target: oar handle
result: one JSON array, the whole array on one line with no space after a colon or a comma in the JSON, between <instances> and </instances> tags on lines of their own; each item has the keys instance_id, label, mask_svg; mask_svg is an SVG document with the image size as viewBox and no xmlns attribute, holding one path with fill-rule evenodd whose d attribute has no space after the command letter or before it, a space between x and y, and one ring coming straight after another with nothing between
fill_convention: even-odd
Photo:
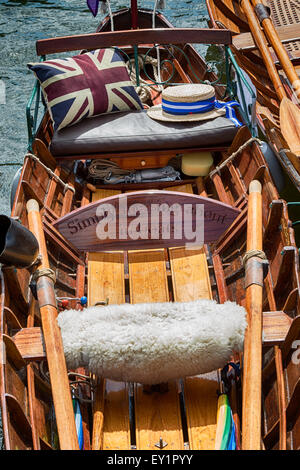
<instances>
[{"instance_id":1,"label":"oar handle","mask_svg":"<svg viewBox=\"0 0 300 470\"><path fill-rule=\"evenodd\" d=\"M45 239L44 234L42 222L40 215L39 209L39 205L37 201L31 198L26 205L28 216L29 229L33 232L37 239L39 244L40 263L39 268L49 268L49 263L48 259L47 248Z\"/></svg>"},{"instance_id":2,"label":"oar handle","mask_svg":"<svg viewBox=\"0 0 300 470\"><path fill-rule=\"evenodd\" d=\"M250 0L241 0L241 5L244 12L248 21L251 32L254 40L264 61L272 83L280 101L285 97L286 97L286 93L269 50L267 42L265 36L262 31L259 22L251 4Z\"/></svg>"}]
</instances>

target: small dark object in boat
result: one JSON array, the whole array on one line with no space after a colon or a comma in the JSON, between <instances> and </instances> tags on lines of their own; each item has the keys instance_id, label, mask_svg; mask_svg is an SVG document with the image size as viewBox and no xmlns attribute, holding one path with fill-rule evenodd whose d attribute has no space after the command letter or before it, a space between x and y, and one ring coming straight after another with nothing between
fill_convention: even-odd
<instances>
[{"instance_id":1,"label":"small dark object in boat","mask_svg":"<svg viewBox=\"0 0 300 470\"><path fill-rule=\"evenodd\" d=\"M20 223L13 219L4 215L0 215L0 263L7 265L13 265L20 268L25 268L30 266L36 259L39 253L39 247L38 242L34 235L25 227Z\"/></svg>"}]
</instances>

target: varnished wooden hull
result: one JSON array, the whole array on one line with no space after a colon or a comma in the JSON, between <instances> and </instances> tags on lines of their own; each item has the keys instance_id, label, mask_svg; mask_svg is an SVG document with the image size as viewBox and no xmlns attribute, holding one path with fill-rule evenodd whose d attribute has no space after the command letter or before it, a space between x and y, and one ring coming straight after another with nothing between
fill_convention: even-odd
<instances>
[{"instance_id":1,"label":"varnished wooden hull","mask_svg":"<svg viewBox=\"0 0 300 470\"><path fill-rule=\"evenodd\" d=\"M299 260L286 202L280 199L259 146L255 141L211 177L191 178L174 183L148 183L143 186L120 184L116 186L82 184L75 180L70 163L66 166L58 164L48 150L53 130L47 113L39 129L33 148L42 163L53 170L62 180L75 188L75 195L49 174L41 164L26 156L11 215L27 227L26 201L33 198L40 204L51 269L56 273L56 297L80 298L87 293L90 305L109 296L110 303L154 301L179 301L212 298L222 303L229 300L245 305L244 270L242 260L246 247L248 188L254 178L262 183L264 250L271 266L264 283L263 312L265 325L263 384L263 441L266 448L299 448L299 409L298 405L300 366L293 359L293 341L300 339L299 318ZM189 253L183 248L178 248L123 252L82 254L69 244L51 224L56 219L89 202L115 194L145 187L192 193L210 197L240 209L240 214L227 232L216 244ZM193 450L213 449L215 436L217 375L207 378L187 378L179 388L176 382L150 389L142 386L94 379L95 390L93 403L81 402L85 449L143 449L156 450L161 437L167 444L166 450L177 450L189 447ZM1 403L5 445L7 449L48 449L58 447L51 391L44 351L36 352L36 360L26 358L26 351L32 355L28 327L36 335L41 324L38 306L28 287L30 275L26 270L3 268L1 283L1 334L6 346L6 360L0 363L1 385ZM143 152L118 159L118 163L137 169L143 160L148 168L164 166L177 152L165 151L154 158L150 152ZM244 126L239 132L232 146L214 153L215 164L222 162L252 136ZM231 401L239 442L241 407L241 383L237 381L232 388ZM188 53L202 78L207 77L205 63L191 47ZM91 398L89 385L80 384L85 399ZM121 30L127 22L128 16L119 15ZM17 334L24 332L26 341L21 344ZM274 328L273 317L278 319L278 328ZM79 304L70 299L70 306L74 307ZM161 25L168 25L160 15Z\"/></svg>"}]
</instances>

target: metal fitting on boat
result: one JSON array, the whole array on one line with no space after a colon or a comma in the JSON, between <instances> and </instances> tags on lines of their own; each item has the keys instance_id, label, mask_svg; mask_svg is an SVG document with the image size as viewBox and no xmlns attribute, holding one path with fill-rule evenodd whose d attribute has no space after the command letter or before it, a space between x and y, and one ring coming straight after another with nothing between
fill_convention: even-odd
<instances>
[{"instance_id":1,"label":"metal fitting on boat","mask_svg":"<svg viewBox=\"0 0 300 470\"><path fill-rule=\"evenodd\" d=\"M257 16L260 23L261 25L264 20L269 18L270 16L271 11L270 8L261 3L259 4L257 4L254 8L254 10Z\"/></svg>"}]
</instances>

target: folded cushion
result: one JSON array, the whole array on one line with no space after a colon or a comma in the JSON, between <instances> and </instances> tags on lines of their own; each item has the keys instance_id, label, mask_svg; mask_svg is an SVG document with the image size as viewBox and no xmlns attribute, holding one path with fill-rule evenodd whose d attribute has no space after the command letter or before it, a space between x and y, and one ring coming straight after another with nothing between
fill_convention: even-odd
<instances>
[{"instance_id":1,"label":"folded cushion","mask_svg":"<svg viewBox=\"0 0 300 470\"><path fill-rule=\"evenodd\" d=\"M27 65L35 74L40 83L55 130L73 125L85 118L107 113L142 109L142 105L128 74L127 68L120 52L112 47L107 49L101 49L64 59L55 59L37 63L31 63Z\"/></svg>"},{"instance_id":2,"label":"folded cushion","mask_svg":"<svg viewBox=\"0 0 300 470\"><path fill-rule=\"evenodd\" d=\"M71 127L55 132L50 147L51 153L56 156L101 153L184 148L215 146L225 144L232 141L238 129L228 118L220 117L208 121L192 122L162 122L151 119L144 110L132 112L104 115L85 120Z\"/></svg>"}]
</instances>

